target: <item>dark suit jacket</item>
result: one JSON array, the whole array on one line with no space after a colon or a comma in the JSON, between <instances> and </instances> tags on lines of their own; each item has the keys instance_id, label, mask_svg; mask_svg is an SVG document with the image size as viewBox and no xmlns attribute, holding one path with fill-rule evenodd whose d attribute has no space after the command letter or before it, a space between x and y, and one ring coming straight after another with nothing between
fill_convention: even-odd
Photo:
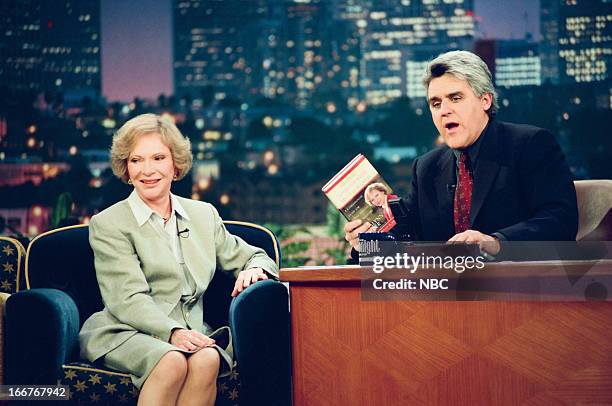
<instances>
[{"instance_id":1,"label":"dark suit jacket","mask_svg":"<svg viewBox=\"0 0 612 406\"><path fill-rule=\"evenodd\" d=\"M470 218L471 228L486 234L498 233L503 238L514 241L544 241L575 240L578 223L576 195L570 172L563 153L551 132L532 126L507 123L492 120L482 137L476 168L473 174L474 182ZM456 184L456 166L454 154L450 148L443 146L416 159L413 165L412 189L406 201L412 213L418 239L424 241L446 241L454 235L453 212L454 191L452 185Z\"/></svg>"}]
</instances>

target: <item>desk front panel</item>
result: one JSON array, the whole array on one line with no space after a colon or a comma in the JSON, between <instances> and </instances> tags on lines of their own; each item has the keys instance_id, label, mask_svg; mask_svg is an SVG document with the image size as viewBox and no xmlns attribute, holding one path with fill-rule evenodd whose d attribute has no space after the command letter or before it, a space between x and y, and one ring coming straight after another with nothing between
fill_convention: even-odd
<instances>
[{"instance_id":1,"label":"desk front panel","mask_svg":"<svg viewBox=\"0 0 612 406\"><path fill-rule=\"evenodd\" d=\"M339 278L342 280L290 282L291 299L294 405L303 405L549 405L612 404L612 302L499 302L399 301L365 302L361 300L359 282L352 278Z\"/></svg>"}]
</instances>

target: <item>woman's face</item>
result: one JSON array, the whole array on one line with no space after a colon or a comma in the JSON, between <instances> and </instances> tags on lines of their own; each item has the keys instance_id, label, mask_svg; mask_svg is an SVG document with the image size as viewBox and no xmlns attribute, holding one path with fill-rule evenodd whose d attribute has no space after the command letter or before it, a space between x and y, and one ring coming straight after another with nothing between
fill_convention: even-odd
<instances>
[{"instance_id":1,"label":"woman's face","mask_svg":"<svg viewBox=\"0 0 612 406\"><path fill-rule=\"evenodd\" d=\"M384 204L386 200L386 194L376 189L372 189L369 194L370 202L375 206L382 207Z\"/></svg>"},{"instance_id":2,"label":"woman's face","mask_svg":"<svg viewBox=\"0 0 612 406\"><path fill-rule=\"evenodd\" d=\"M172 181L176 171L170 149L162 142L161 137L158 133L150 133L139 136L136 141L134 148L129 154L127 167L129 176L139 196L147 203L158 203L168 198Z\"/></svg>"}]
</instances>

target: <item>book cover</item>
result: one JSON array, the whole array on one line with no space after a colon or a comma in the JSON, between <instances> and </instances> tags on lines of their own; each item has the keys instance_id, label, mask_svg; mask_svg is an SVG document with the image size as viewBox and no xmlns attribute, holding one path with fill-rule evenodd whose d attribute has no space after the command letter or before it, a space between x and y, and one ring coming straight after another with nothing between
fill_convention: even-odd
<instances>
[{"instance_id":1,"label":"book cover","mask_svg":"<svg viewBox=\"0 0 612 406\"><path fill-rule=\"evenodd\" d=\"M388 199L395 197L391 188L384 180L363 154L359 154L323 186L322 190L329 199L349 221L360 219L365 222L369 222L377 227L379 232L387 232L397 225L387 204Z\"/></svg>"}]
</instances>

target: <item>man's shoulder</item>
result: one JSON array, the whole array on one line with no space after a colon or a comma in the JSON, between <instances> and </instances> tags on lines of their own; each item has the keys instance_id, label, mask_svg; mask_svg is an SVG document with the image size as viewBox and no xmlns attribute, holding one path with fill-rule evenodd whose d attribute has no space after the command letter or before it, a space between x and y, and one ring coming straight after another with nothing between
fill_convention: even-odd
<instances>
[{"instance_id":1,"label":"man's shoulder","mask_svg":"<svg viewBox=\"0 0 612 406\"><path fill-rule=\"evenodd\" d=\"M495 121L494 124L496 127L495 129L498 134L505 136L515 137L519 139L528 139L537 135L541 133L549 133L549 131L543 128L532 125L508 122L499 121Z\"/></svg>"},{"instance_id":2,"label":"man's shoulder","mask_svg":"<svg viewBox=\"0 0 612 406\"><path fill-rule=\"evenodd\" d=\"M503 151L502 155L513 156L518 152L527 150L532 152L547 151L559 148L558 140L549 130L535 126L526 124L521 124L505 122L496 122L496 142L498 151Z\"/></svg>"}]
</instances>

